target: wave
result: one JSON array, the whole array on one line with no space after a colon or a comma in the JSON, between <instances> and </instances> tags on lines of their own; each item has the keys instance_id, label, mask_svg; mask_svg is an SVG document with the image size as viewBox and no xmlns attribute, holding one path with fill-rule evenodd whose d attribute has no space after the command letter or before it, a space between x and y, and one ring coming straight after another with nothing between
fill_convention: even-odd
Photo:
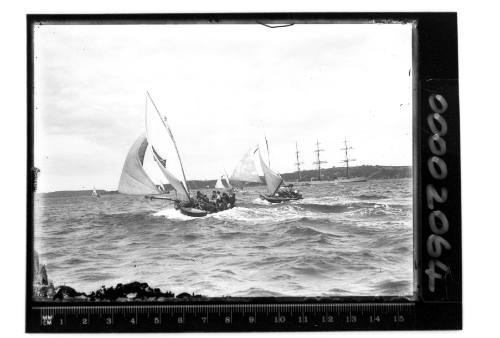
<instances>
[{"instance_id":1,"label":"wave","mask_svg":"<svg viewBox=\"0 0 500 338\"><path fill-rule=\"evenodd\" d=\"M387 197L388 196L380 195L374 195L362 194L354 197L361 200L373 200L386 199Z\"/></svg>"},{"instance_id":2,"label":"wave","mask_svg":"<svg viewBox=\"0 0 500 338\"><path fill-rule=\"evenodd\" d=\"M168 219L182 221L187 221L197 219L196 217L193 217L185 215L178 211L173 208L167 208L162 210L161 210L153 214L153 216L160 217L164 217Z\"/></svg>"},{"instance_id":3,"label":"wave","mask_svg":"<svg viewBox=\"0 0 500 338\"><path fill-rule=\"evenodd\" d=\"M323 275L324 273L325 272L321 269L316 267L309 266L307 267L292 267L291 270L294 271L295 274L304 275L310 277L318 277Z\"/></svg>"},{"instance_id":4,"label":"wave","mask_svg":"<svg viewBox=\"0 0 500 338\"><path fill-rule=\"evenodd\" d=\"M281 297L285 296L285 294L278 292L261 288L255 287L250 287L250 288L238 291L235 292L231 294L231 296L236 297Z\"/></svg>"},{"instance_id":5,"label":"wave","mask_svg":"<svg viewBox=\"0 0 500 338\"><path fill-rule=\"evenodd\" d=\"M393 281L395 280L385 280L377 285L376 288L377 290L382 291L382 293L397 295L408 295L412 293L412 285L411 281L405 280Z\"/></svg>"},{"instance_id":6,"label":"wave","mask_svg":"<svg viewBox=\"0 0 500 338\"><path fill-rule=\"evenodd\" d=\"M223 239L232 239L240 237L244 237L248 235L242 232L234 231L236 232L223 232L219 234L219 237Z\"/></svg>"},{"instance_id":7,"label":"wave","mask_svg":"<svg viewBox=\"0 0 500 338\"><path fill-rule=\"evenodd\" d=\"M348 204L303 204L304 203L300 204L301 208L319 212L326 213L341 213L347 211L351 208L353 207Z\"/></svg>"},{"instance_id":8,"label":"wave","mask_svg":"<svg viewBox=\"0 0 500 338\"><path fill-rule=\"evenodd\" d=\"M295 225L291 227L290 228L290 229L286 231L286 234L294 236L304 237L304 236L308 237L310 236L321 235L325 235L326 233L320 231L312 228L311 227L307 227Z\"/></svg>"},{"instance_id":9,"label":"wave","mask_svg":"<svg viewBox=\"0 0 500 338\"><path fill-rule=\"evenodd\" d=\"M259 207L254 208L238 207L222 212L209 215L209 216L217 219L226 221L243 222L253 224L283 224L299 220L316 219L326 218L325 217L316 213L309 211L301 210L291 205L288 204L284 205L280 205L267 208Z\"/></svg>"},{"instance_id":10,"label":"wave","mask_svg":"<svg viewBox=\"0 0 500 338\"><path fill-rule=\"evenodd\" d=\"M259 197L258 197L253 200L252 201L253 204L262 205L273 205L273 203L267 202L269 201L263 199Z\"/></svg>"}]
</instances>

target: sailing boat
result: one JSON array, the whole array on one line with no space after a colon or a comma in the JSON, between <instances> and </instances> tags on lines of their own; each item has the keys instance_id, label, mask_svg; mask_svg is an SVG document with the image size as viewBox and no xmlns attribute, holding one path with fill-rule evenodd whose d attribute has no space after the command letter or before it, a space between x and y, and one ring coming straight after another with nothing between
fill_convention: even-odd
<instances>
[{"instance_id":1,"label":"sailing boat","mask_svg":"<svg viewBox=\"0 0 500 338\"><path fill-rule=\"evenodd\" d=\"M345 151L345 159L342 161L346 163L346 177L337 179L336 183L350 183L363 182L367 181L367 177L349 177L349 162L355 161L355 159L349 158L348 155L348 150L353 149L352 147L348 147L346 139L345 138L344 143L345 147L340 149L344 151Z\"/></svg>"},{"instance_id":2,"label":"sailing boat","mask_svg":"<svg viewBox=\"0 0 500 338\"><path fill-rule=\"evenodd\" d=\"M279 203L288 201L293 200L297 200L302 199L302 195L296 191L292 192L290 189L281 191L280 188L283 182L283 179L280 174L273 171L270 167L269 151L268 154L268 164L262 159L262 154L260 146L257 150L259 154L259 160L262 171L264 175L264 179L267 187L267 195L260 195L261 198L271 203ZM266 146L268 147L267 137L266 139Z\"/></svg>"},{"instance_id":3,"label":"sailing boat","mask_svg":"<svg viewBox=\"0 0 500 338\"><path fill-rule=\"evenodd\" d=\"M252 147L247 150L244 155L241 159L237 164L227 182L232 182L238 189L242 190L244 185L251 183L262 183L261 179L258 173L254 158L255 148Z\"/></svg>"},{"instance_id":4,"label":"sailing boat","mask_svg":"<svg viewBox=\"0 0 500 338\"><path fill-rule=\"evenodd\" d=\"M217 180L215 185L215 189L229 190L233 188L226 174L219 176L218 180Z\"/></svg>"},{"instance_id":5,"label":"sailing boat","mask_svg":"<svg viewBox=\"0 0 500 338\"><path fill-rule=\"evenodd\" d=\"M147 97L154 107L154 112L149 111L146 105L146 130L147 138L151 145L153 157L158 167L173 188L176 195L173 199L175 209L179 210L182 214L193 217L201 217L205 216L210 212L222 211L210 203L203 204L207 209L201 209L200 204L192 198L189 189L182 161L178 147L171 129L168 123L166 116L160 113L148 92ZM230 208L234 207L234 199L230 204Z\"/></svg>"},{"instance_id":6,"label":"sailing boat","mask_svg":"<svg viewBox=\"0 0 500 338\"><path fill-rule=\"evenodd\" d=\"M190 194L180 154L173 134L167 122L167 118L158 110L148 91L147 98L152 103L154 110L153 112L148 109L148 105L146 103L146 130L147 140L150 142L154 160L158 167L175 191L174 208L186 215L194 217L202 217L207 215L207 211L196 208Z\"/></svg>"},{"instance_id":7,"label":"sailing boat","mask_svg":"<svg viewBox=\"0 0 500 338\"><path fill-rule=\"evenodd\" d=\"M94 186L91 196L92 194L92 197L96 198L100 198L100 195L96 190Z\"/></svg>"}]
</instances>

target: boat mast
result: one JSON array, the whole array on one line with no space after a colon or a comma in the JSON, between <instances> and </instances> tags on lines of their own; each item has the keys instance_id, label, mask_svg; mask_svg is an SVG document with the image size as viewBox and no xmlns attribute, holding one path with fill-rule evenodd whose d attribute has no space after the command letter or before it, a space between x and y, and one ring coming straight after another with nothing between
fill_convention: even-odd
<instances>
[{"instance_id":1,"label":"boat mast","mask_svg":"<svg viewBox=\"0 0 500 338\"><path fill-rule=\"evenodd\" d=\"M299 161L299 154L297 142L296 143L296 163L295 163L297 167L297 182L300 182L301 179L300 174L300 165L304 163Z\"/></svg>"},{"instance_id":2,"label":"boat mast","mask_svg":"<svg viewBox=\"0 0 500 338\"><path fill-rule=\"evenodd\" d=\"M317 147L318 148L314 151L316 154L316 158L317 158L316 162L313 162L313 164L317 165L318 171L318 180L321 181L321 164L323 163L327 163L327 161L321 161L320 158L320 152L325 150L319 148L319 142L318 139L316 145Z\"/></svg>"},{"instance_id":3,"label":"boat mast","mask_svg":"<svg viewBox=\"0 0 500 338\"><path fill-rule=\"evenodd\" d=\"M181 169L184 180L186 183L186 187L188 195L189 197L189 190L187 186L187 181L182 162L178 148L174 137L172 132L167 123L167 118L162 116L154 102L148 91L147 90L147 94L153 105L163 124L167 130L171 138L175 148L177 154Z\"/></svg>"},{"instance_id":4,"label":"boat mast","mask_svg":"<svg viewBox=\"0 0 500 338\"><path fill-rule=\"evenodd\" d=\"M268 166L271 167L270 164L270 155L268 141L264 130L264 135L267 151L268 162Z\"/></svg>"},{"instance_id":5,"label":"boat mast","mask_svg":"<svg viewBox=\"0 0 500 338\"><path fill-rule=\"evenodd\" d=\"M345 147L340 149L345 151L345 160L342 161L346 163L346 178L349 178L349 162L351 161L355 161L355 159L350 159L348 156L348 150L353 149L352 147L349 147L348 148L346 139L345 138L344 143Z\"/></svg>"}]
</instances>

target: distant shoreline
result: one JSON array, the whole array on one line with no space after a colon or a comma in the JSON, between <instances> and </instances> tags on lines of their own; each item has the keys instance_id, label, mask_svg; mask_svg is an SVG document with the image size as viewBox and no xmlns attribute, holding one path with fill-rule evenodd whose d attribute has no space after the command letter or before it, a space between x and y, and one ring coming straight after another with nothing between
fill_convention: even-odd
<instances>
[{"instance_id":1,"label":"distant shoreline","mask_svg":"<svg viewBox=\"0 0 500 338\"><path fill-rule=\"evenodd\" d=\"M368 165L354 166L349 168L350 177L366 177L370 179L387 179L412 178L412 166L390 166ZM91 196L93 189L87 189L83 190L65 190L49 192L37 192L36 195L46 197L61 197L84 196ZM321 180L331 181L345 176L346 171L346 167L330 167L321 169ZM217 180L189 180L188 185L190 189L198 189L213 188ZM305 170L300 172L301 178L300 182L307 182L318 179L318 170ZM285 182L297 182L297 172L280 173ZM117 194L118 190L109 190L97 189L96 191L101 195ZM252 183L247 186L259 186L265 184ZM167 183L166 188L170 190L172 189Z\"/></svg>"}]
</instances>

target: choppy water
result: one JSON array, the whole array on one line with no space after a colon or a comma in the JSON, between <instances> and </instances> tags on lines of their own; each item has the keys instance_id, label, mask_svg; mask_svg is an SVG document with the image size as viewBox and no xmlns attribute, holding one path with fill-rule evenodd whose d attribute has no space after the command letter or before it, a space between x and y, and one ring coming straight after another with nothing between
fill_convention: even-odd
<instances>
[{"instance_id":1,"label":"choppy water","mask_svg":"<svg viewBox=\"0 0 500 338\"><path fill-rule=\"evenodd\" d=\"M106 195L99 199L87 197L53 198L37 196L35 203L35 246L42 262L46 263L49 276L56 285L65 284L86 292L97 289L102 285L110 286L120 282L143 281L164 291L197 293L208 296L336 296L365 295L411 295L413 286L412 259L412 195L411 180L380 180L340 185L332 184L300 187L305 199L287 204L270 204L257 198L264 188L253 188L237 196L237 205L234 209L196 219L181 215L168 202L146 200L142 196Z\"/></svg>"}]
</instances>

